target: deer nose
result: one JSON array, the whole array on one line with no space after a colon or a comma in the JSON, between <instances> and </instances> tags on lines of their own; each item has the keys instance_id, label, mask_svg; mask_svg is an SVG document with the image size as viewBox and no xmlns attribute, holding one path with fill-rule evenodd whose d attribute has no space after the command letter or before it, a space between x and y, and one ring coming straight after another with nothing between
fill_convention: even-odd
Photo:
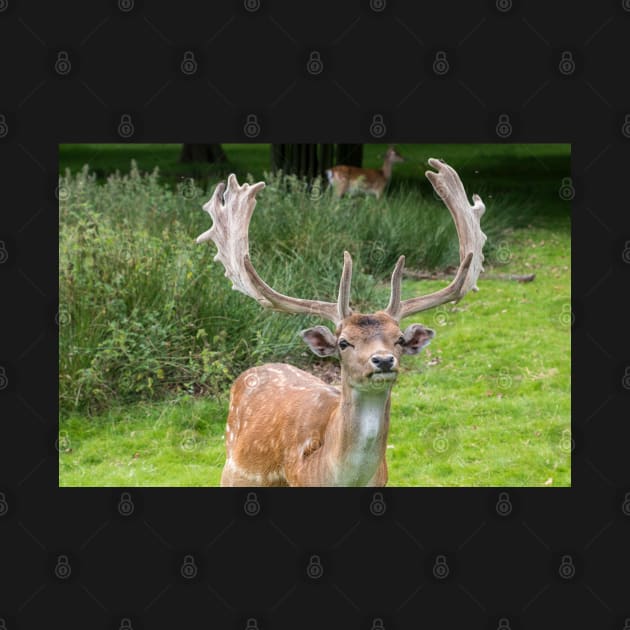
<instances>
[{"instance_id":1,"label":"deer nose","mask_svg":"<svg viewBox=\"0 0 630 630\"><path fill-rule=\"evenodd\" d=\"M381 371L389 371L394 367L395 357L391 354L380 354L378 355L373 355L370 360L374 367Z\"/></svg>"}]
</instances>

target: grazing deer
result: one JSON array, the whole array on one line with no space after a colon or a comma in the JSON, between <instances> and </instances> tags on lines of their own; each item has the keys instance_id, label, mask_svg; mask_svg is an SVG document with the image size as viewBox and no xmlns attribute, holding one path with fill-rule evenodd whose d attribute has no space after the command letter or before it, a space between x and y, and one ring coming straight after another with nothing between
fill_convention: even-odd
<instances>
[{"instance_id":1,"label":"grazing deer","mask_svg":"<svg viewBox=\"0 0 630 630\"><path fill-rule=\"evenodd\" d=\"M401 300L401 285L405 256L399 258L391 278L391 295L387 309L366 315L353 312L349 305L352 262L349 252L345 252L337 303L300 299L279 294L262 280L250 262L248 230L258 191L265 187L264 182L239 186L235 176L230 174L226 187L221 182L203 208L213 219L212 227L197 238L197 243L213 240L219 250L214 259L222 263L234 288L257 300L261 306L284 312L316 315L334 323L335 331L321 325L300 332L302 338L314 353L320 357L337 356L341 364L341 387L337 388L292 365L273 363L251 368L242 373L232 385L225 438L227 459L221 477L221 486L384 486L387 481L386 446L389 427L390 393L399 371L399 362L402 354L418 354L434 337L434 331L420 324L412 324L402 330L399 323L405 317L463 297L470 290L477 290L476 283L482 269L484 236L479 221L486 208L479 196L473 194L473 206L469 204L461 180L454 169L440 160L430 159L429 164L438 170L425 173L453 216L459 239L460 265L453 281L446 287L428 295Z\"/></svg>"},{"instance_id":2,"label":"grazing deer","mask_svg":"<svg viewBox=\"0 0 630 630\"><path fill-rule=\"evenodd\" d=\"M351 193L362 192L375 195L377 199L382 195L391 178L393 163L405 162L403 158L391 145L386 151L382 169L363 168L352 166L338 165L326 170L326 175L337 196L341 197L347 192Z\"/></svg>"}]
</instances>

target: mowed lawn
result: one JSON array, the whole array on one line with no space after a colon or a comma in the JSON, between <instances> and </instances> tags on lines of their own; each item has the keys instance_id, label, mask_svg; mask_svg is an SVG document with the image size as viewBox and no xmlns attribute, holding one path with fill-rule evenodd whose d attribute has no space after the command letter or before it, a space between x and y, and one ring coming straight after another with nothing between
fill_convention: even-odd
<instances>
[{"instance_id":1,"label":"mowed lawn","mask_svg":"<svg viewBox=\"0 0 630 630\"><path fill-rule=\"evenodd\" d=\"M393 390L391 428L388 443L389 486L570 486L570 345L571 323L570 290L570 227L568 219L547 227L532 227L506 233L499 267L487 267L479 282L480 292L467 295L461 302L414 316L408 323L421 322L437 330L436 338L421 356L403 358L404 370ZM227 392L216 398L179 397L157 403L140 403L112 408L92 418L74 412L60 419L60 486L217 486L225 457L223 435L227 410ZM445 281L404 281L404 297L429 292L444 286ZM491 278L492 274L536 273L535 281L527 283ZM383 304L389 287L382 286Z\"/></svg>"}]
</instances>

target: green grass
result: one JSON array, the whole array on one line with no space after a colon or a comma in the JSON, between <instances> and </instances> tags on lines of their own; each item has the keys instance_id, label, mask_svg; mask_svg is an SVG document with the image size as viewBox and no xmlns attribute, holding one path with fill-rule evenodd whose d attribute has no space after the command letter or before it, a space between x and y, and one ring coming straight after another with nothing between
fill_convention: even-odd
<instances>
[{"instance_id":1,"label":"green grass","mask_svg":"<svg viewBox=\"0 0 630 630\"><path fill-rule=\"evenodd\" d=\"M557 192L569 169L567 145L411 145L399 147L409 159L383 200L359 197L337 200L329 194L315 195L297 180L269 178L253 217L250 238L253 262L272 286L291 294L330 300L336 294L343 248L352 252L355 264L352 296L354 309L368 311L384 307L388 298L387 278L399 253L406 253L408 268L439 268L457 262L457 242L450 215L427 187L416 163L431 155L442 157L458 168L468 192L481 192L488 209L481 226L489 237L485 248L487 273L538 273L532 284L482 279L481 290L458 303L413 318L434 328L438 335L422 356L403 360L405 369L393 392L389 457L391 485L570 486L570 314L570 230L567 204ZM194 245L193 237L210 227L209 217L200 211L216 180L200 185L187 182L166 186L161 176L140 174L154 164L142 147L163 147L165 161L179 145L140 145L136 152L141 168L106 178L91 177L86 169L60 178L60 484L98 486L217 485L224 459L223 438L229 386L241 369L273 359L311 368L315 359L297 337L298 330L321 321L269 312L232 289L220 265L211 261L215 249ZM269 152L263 145L224 145L229 158L263 168ZM404 281L405 295L430 292L445 283ZM78 145L65 145L61 162L73 170L72 160ZM366 145L366 164L383 147ZM124 152L118 146L94 145L115 154ZM126 160L134 145L124 145Z\"/></svg>"},{"instance_id":2,"label":"green grass","mask_svg":"<svg viewBox=\"0 0 630 630\"><path fill-rule=\"evenodd\" d=\"M480 282L480 291L449 307L413 318L435 328L438 335L422 356L404 358L404 371L393 391L388 456L391 486L570 486L570 314L570 239L568 230L531 229L513 232L510 243L510 263L486 272L536 272L536 281L527 284L490 279ZM111 409L92 420L78 413L61 420L60 485L125 486L217 486L224 459L223 433L227 411L226 395L208 399L176 398L162 403L140 403ZM427 292L444 284L433 282L405 282L405 293Z\"/></svg>"},{"instance_id":3,"label":"green grass","mask_svg":"<svg viewBox=\"0 0 630 630\"><path fill-rule=\"evenodd\" d=\"M60 485L73 486L193 486L218 485L224 460L223 441L226 403L213 400L186 398L175 398L166 402L156 403L138 403L127 408L112 408L99 417L86 421L85 416L72 414L60 423Z\"/></svg>"}]
</instances>

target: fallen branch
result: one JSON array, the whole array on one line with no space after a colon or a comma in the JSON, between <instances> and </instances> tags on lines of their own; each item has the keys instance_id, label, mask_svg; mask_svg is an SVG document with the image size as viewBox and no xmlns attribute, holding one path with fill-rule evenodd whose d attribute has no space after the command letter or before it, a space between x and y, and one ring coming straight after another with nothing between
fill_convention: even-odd
<instances>
[{"instance_id":1,"label":"fallen branch","mask_svg":"<svg viewBox=\"0 0 630 630\"><path fill-rule=\"evenodd\" d=\"M442 272L431 272L417 271L405 269L403 271L403 275L417 280L450 280L454 277L454 273ZM517 274L493 274L484 274L479 277L483 280L502 280L515 281L523 283L530 282L535 279L535 273L523 275Z\"/></svg>"}]
</instances>

